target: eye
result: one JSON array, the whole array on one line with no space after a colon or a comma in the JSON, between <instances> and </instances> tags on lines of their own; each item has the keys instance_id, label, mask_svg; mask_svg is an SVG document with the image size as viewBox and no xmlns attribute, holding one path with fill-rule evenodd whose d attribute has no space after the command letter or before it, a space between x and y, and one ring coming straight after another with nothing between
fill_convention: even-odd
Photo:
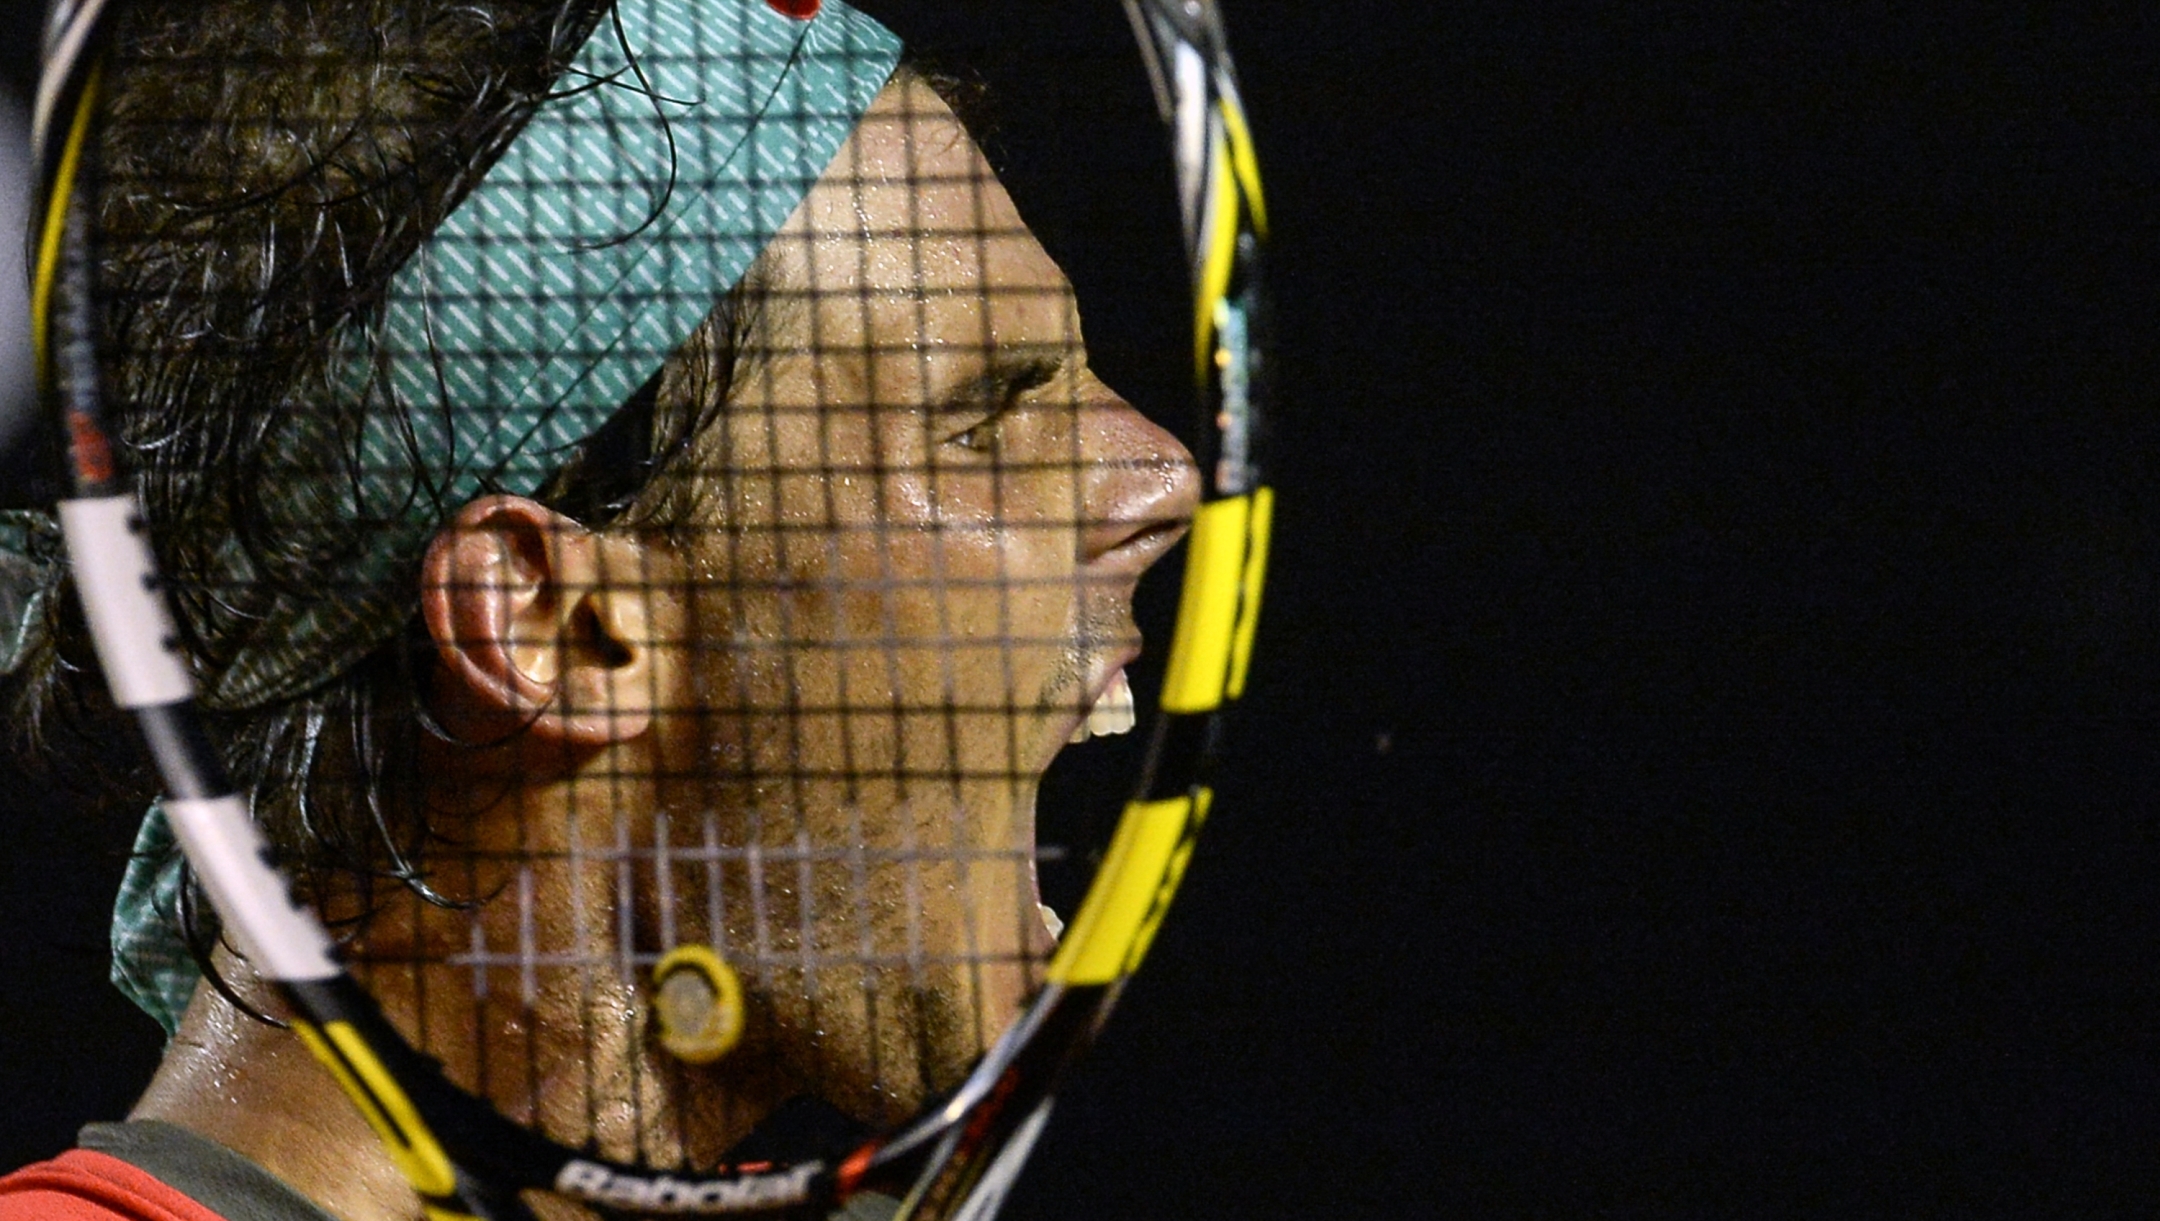
<instances>
[{"instance_id":1,"label":"eye","mask_svg":"<svg viewBox=\"0 0 2160 1221\"><path fill-rule=\"evenodd\" d=\"M1017 395L1003 393L994 402L977 404L966 412L949 412L940 430L941 443L975 454L992 455L998 450L1002 425L1007 415L1016 405Z\"/></svg>"},{"instance_id":2,"label":"eye","mask_svg":"<svg viewBox=\"0 0 2160 1221\"><path fill-rule=\"evenodd\" d=\"M968 451L983 454L996 454L1004 421L1020 406L1024 396L1054 382L1062 371L1062 358L1035 357L995 363L961 395L950 401L942 414L963 427L945 434L944 443L955 444Z\"/></svg>"},{"instance_id":3,"label":"eye","mask_svg":"<svg viewBox=\"0 0 2160 1221\"><path fill-rule=\"evenodd\" d=\"M998 412L981 422L955 435L952 440L964 448L979 453L992 453L996 450L997 436L996 426L1004 414L1002 407Z\"/></svg>"}]
</instances>

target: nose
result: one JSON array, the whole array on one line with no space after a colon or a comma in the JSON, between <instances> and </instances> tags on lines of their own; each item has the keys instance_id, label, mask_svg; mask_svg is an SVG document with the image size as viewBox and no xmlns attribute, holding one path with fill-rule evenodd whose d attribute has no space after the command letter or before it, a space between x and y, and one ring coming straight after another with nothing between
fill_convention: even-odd
<instances>
[{"instance_id":1,"label":"nose","mask_svg":"<svg viewBox=\"0 0 2160 1221\"><path fill-rule=\"evenodd\" d=\"M1084 415L1082 445L1085 517L1080 538L1082 563L1136 576L1167 552L1184 534L1197 507L1202 486L1194 457L1177 438L1147 418L1091 375L1090 409Z\"/></svg>"}]
</instances>

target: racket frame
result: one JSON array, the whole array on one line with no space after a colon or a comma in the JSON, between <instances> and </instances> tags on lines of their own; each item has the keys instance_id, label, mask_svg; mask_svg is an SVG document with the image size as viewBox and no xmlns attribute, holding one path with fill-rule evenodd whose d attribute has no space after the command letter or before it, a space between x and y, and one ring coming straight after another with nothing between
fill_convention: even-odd
<instances>
[{"instance_id":1,"label":"racket frame","mask_svg":"<svg viewBox=\"0 0 2160 1221\"><path fill-rule=\"evenodd\" d=\"M206 734L158 580L147 527L101 398L96 350L90 209L80 189L93 148L103 51L118 5L110 0L59 0L49 16L34 118L42 188L32 318L41 391L65 429L71 495L59 508L76 582L115 704L133 714L157 763L174 832L234 942L291 1006L293 1031L352 1099L436 1221L529 1221L519 1192L539 1188L602 1206L713 1216L840 1203L874 1182L913 1181L895 1221L990 1221L1041 1132L1062 1074L1088 1046L1151 945L1210 811L1220 712L1243 692L1264 580L1274 502L1253 457L1262 388L1260 258L1267 222L1258 169L1218 7L1212 0L1123 0L1173 141L1194 288L1196 429L1206 488L1192 531L1165 687L1140 785L1119 822L1104 862L1045 970L1047 983L950 1096L909 1123L854 1147L682 1175L608 1162L548 1141L458 1088L399 1034L339 962L321 922L294 897Z\"/></svg>"}]
</instances>

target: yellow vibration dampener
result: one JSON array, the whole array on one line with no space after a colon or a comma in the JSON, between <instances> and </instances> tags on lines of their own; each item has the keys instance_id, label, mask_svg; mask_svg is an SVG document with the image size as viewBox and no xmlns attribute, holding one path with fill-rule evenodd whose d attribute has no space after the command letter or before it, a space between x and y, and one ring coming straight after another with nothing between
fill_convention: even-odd
<instances>
[{"instance_id":1,"label":"yellow vibration dampener","mask_svg":"<svg viewBox=\"0 0 2160 1221\"><path fill-rule=\"evenodd\" d=\"M654 1006L660 1042L669 1053L688 1064L709 1064L727 1054L739 1042L744 1026L743 993L737 975L711 948L701 945L683 945L665 954L654 968L655 997Z\"/></svg>"}]
</instances>

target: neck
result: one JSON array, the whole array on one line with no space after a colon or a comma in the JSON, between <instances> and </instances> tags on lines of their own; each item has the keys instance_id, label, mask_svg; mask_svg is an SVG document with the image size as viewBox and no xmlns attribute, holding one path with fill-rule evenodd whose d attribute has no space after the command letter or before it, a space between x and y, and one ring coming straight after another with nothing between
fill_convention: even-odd
<instances>
[{"instance_id":1,"label":"neck","mask_svg":"<svg viewBox=\"0 0 2160 1221\"><path fill-rule=\"evenodd\" d=\"M422 1216L420 1202L357 1110L293 1035L246 1016L207 986L201 986L148 1089L129 1118L162 1120L190 1129L249 1158L342 1221L412 1221Z\"/></svg>"}]
</instances>

